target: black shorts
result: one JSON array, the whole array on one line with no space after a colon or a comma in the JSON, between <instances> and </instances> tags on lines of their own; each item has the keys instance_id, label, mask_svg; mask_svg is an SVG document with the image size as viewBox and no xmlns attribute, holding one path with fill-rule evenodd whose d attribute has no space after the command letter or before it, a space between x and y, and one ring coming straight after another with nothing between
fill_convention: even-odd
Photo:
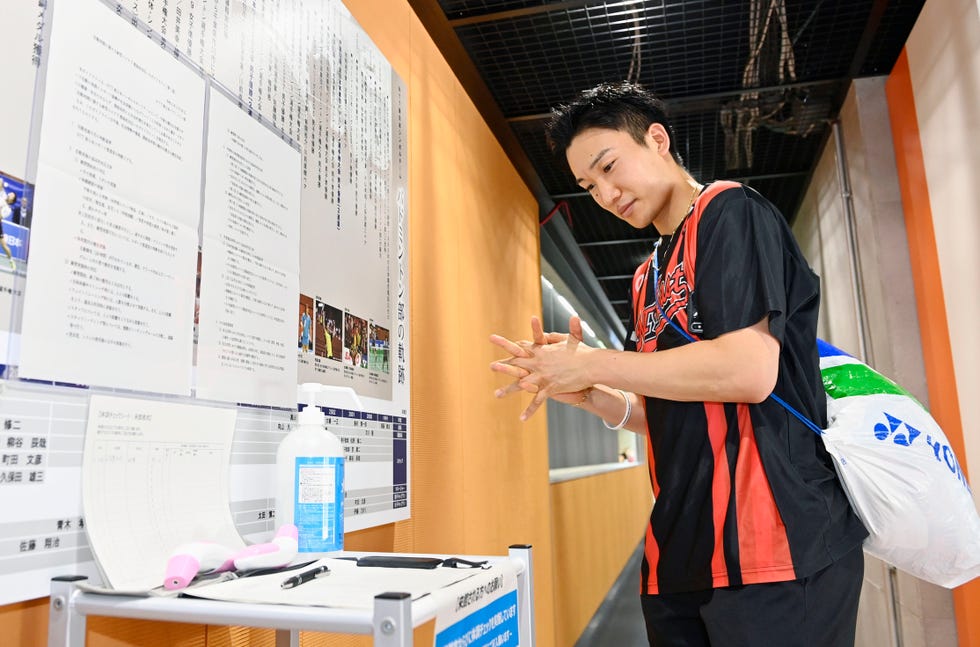
<instances>
[{"instance_id":1,"label":"black shorts","mask_svg":"<svg viewBox=\"0 0 980 647\"><path fill-rule=\"evenodd\" d=\"M862 549L858 547L828 567L808 577L792 581L729 587L696 592L640 596L651 647L745 647L776 644L781 647L852 647L854 643L858 604L864 573L864 557Z\"/></svg>"}]
</instances>

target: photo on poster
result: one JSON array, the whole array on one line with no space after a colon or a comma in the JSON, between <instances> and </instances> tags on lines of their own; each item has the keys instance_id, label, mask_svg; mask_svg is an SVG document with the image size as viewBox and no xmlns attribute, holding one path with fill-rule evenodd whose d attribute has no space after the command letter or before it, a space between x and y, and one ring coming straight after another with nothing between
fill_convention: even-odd
<instances>
[{"instance_id":1,"label":"photo on poster","mask_svg":"<svg viewBox=\"0 0 980 647\"><path fill-rule=\"evenodd\" d=\"M314 307L313 298L307 295L301 293L299 301L299 317L298 340L298 348L300 353L313 353L313 321Z\"/></svg>"},{"instance_id":2,"label":"photo on poster","mask_svg":"<svg viewBox=\"0 0 980 647\"><path fill-rule=\"evenodd\" d=\"M340 362L342 358L342 311L318 299L316 303L316 334L314 342L315 356Z\"/></svg>"},{"instance_id":3,"label":"photo on poster","mask_svg":"<svg viewBox=\"0 0 980 647\"><path fill-rule=\"evenodd\" d=\"M225 12L212 12L212 3L173 3L138 0L126 6L101 0L9 1L0 13L8 35L3 75L6 102L0 127L0 222L16 271L0 247L0 362L8 364L2 397L8 426L25 437L19 460L24 476L0 526L0 534L22 538L0 547L6 565L0 577L0 605L48 596L50 577L69 572L101 581L87 536L78 487L61 487L81 480L82 448L92 395L101 388L122 389L125 395L236 409L236 431L259 442L236 444L227 462L230 504L239 534L250 543L268 541L275 529L269 466L296 407L296 382L314 381L352 389L362 402L338 394L340 404L374 416L337 422L346 446L356 441L381 459L348 466L349 499L358 500L344 526L354 531L410 517L409 295L407 87L339 0L310 3L263 3L259 10L233 2ZM98 279L124 284L135 301L126 316L143 322L166 299L174 345L141 338L137 352L122 353L88 342L64 349L58 328L86 298L58 264L81 255ZM391 331L390 374L344 367L344 309ZM130 267L117 273L97 259L99 227L114 228L135 208L157 225L137 230L173 250L158 262L144 245L131 254L107 233ZM23 327L29 254L39 318ZM22 370L22 336L35 338L36 380ZM95 388L50 384L65 366L87 367L70 382ZM303 302L292 301L302 292L312 321L309 341L300 349ZM371 362L368 340L354 355L361 367ZM283 340L290 330L298 337L296 356ZM236 47L222 47L218 34L231 35ZM26 528L50 528L41 536L23 535ZM214 470L192 471L188 477L213 475ZM357 267L357 280L336 280L350 274Z\"/></svg>"},{"instance_id":4,"label":"photo on poster","mask_svg":"<svg viewBox=\"0 0 980 647\"><path fill-rule=\"evenodd\" d=\"M15 272L27 262L29 232L28 228L30 219L33 194L33 185L0 170L0 233L0 271Z\"/></svg>"},{"instance_id":5,"label":"photo on poster","mask_svg":"<svg viewBox=\"0 0 980 647\"><path fill-rule=\"evenodd\" d=\"M23 294L26 277L27 258L30 232L28 226L33 196L33 185L25 182L12 174L0 170L0 369L7 378L6 367L18 364L21 330L19 301Z\"/></svg>"},{"instance_id":6,"label":"photo on poster","mask_svg":"<svg viewBox=\"0 0 980 647\"><path fill-rule=\"evenodd\" d=\"M368 328L366 320L346 312L344 312L344 341L343 364L355 367L367 368L367 348Z\"/></svg>"},{"instance_id":7,"label":"photo on poster","mask_svg":"<svg viewBox=\"0 0 980 647\"><path fill-rule=\"evenodd\" d=\"M3 221L18 224L25 224L29 220L31 197L33 193L33 187L29 184L0 170L0 183L2 183L2 201L0 201L0 215Z\"/></svg>"},{"instance_id":8,"label":"photo on poster","mask_svg":"<svg viewBox=\"0 0 980 647\"><path fill-rule=\"evenodd\" d=\"M389 354L389 330L371 323L370 328L370 341L368 363L368 369L372 371L381 372L387 374L390 372Z\"/></svg>"},{"instance_id":9,"label":"photo on poster","mask_svg":"<svg viewBox=\"0 0 980 647\"><path fill-rule=\"evenodd\" d=\"M200 312L201 281L202 263L202 250L199 245L197 255L197 262L195 292L194 319L194 330L193 334L194 352L194 360L193 364L197 366L197 347L199 340Z\"/></svg>"}]
</instances>

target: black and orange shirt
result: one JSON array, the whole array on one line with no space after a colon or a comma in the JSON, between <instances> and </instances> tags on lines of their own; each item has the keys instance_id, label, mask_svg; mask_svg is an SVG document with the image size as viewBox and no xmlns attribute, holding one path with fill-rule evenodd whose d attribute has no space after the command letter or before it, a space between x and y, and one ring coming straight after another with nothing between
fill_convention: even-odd
<instances>
[{"instance_id":1,"label":"black and orange shirt","mask_svg":"<svg viewBox=\"0 0 980 647\"><path fill-rule=\"evenodd\" d=\"M643 593L670 593L802 578L823 568L862 543L867 532L851 510L820 438L771 398L759 404L674 401L647 397L646 410L649 433L648 460L655 501L646 535L642 580ZM636 270L633 285L634 321L639 352L665 351L689 342L663 318L662 312L697 339L712 339L769 318L769 330L781 344L776 394L820 426L826 427L826 402L819 371L816 337L820 282L805 260L785 220L773 205L749 188L729 181L708 185L675 235L660 245L657 272L649 259Z\"/></svg>"}]
</instances>

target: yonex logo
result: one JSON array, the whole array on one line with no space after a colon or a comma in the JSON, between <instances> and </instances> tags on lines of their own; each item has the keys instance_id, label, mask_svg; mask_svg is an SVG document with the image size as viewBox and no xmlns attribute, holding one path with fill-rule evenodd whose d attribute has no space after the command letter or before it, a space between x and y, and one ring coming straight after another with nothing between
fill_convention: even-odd
<instances>
[{"instance_id":1,"label":"yonex logo","mask_svg":"<svg viewBox=\"0 0 980 647\"><path fill-rule=\"evenodd\" d=\"M885 441L891 436L894 443L898 445L908 447L920 436L922 432L903 421L883 411L887 424L880 422L874 426L874 435L878 440ZM952 474L970 491L969 485L952 449L944 442L945 438L938 438L934 440L932 436L927 434L924 441L932 450L933 455L936 460L945 464Z\"/></svg>"},{"instance_id":2,"label":"yonex logo","mask_svg":"<svg viewBox=\"0 0 980 647\"><path fill-rule=\"evenodd\" d=\"M910 446L913 441L921 434L921 432L902 421L890 415L886 412L883 412L887 419L888 425L881 423L876 424L874 428L875 437L879 440L884 440L894 432L893 442L903 446ZM898 431L903 425L908 433Z\"/></svg>"}]
</instances>

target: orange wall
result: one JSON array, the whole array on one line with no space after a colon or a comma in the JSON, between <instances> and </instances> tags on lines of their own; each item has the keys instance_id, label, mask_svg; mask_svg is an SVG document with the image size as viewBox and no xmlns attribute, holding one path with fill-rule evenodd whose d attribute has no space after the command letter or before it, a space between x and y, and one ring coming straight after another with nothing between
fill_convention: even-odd
<instances>
[{"instance_id":1,"label":"orange wall","mask_svg":"<svg viewBox=\"0 0 980 647\"><path fill-rule=\"evenodd\" d=\"M937 278L941 275L929 193L907 51L903 51L890 76L886 85L899 180L902 196L908 240L915 241L909 246L927 378L931 412L946 434L957 455L963 458L966 454L944 293L942 289L937 289ZM954 599L959 645L980 647L980 579L954 590ZM963 469L967 472L967 463L963 461Z\"/></svg>"},{"instance_id":2,"label":"orange wall","mask_svg":"<svg viewBox=\"0 0 980 647\"><path fill-rule=\"evenodd\" d=\"M487 338L494 332L521 338L528 336L528 319L541 310L537 205L406 0L346 0L349 9L408 86L412 391L412 519L347 535L348 549L504 555L510 543L529 543L534 546L536 623L539 645L554 645L554 611L546 420L543 413L525 425L518 421L522 401L496 401L492 393L502 382L487 367L497 356ZM90 620L88 647L124 646L271 645L272 631L100 619ZM0 607L0 643L30 646L46 644L46 600ZM304 634L304 645L326 644L323 638Z\"/></svg>"},{"instance_id":3,"label":"orange wall","mask_svg":"<svg viewBox=\"0 0 980 647\"><path fill-rule=\"evenodd\" d=\"M935 416L946 431L965 471L976 479L980 462L980 435L976 423L980 418L980 340L975 323L980 315L980 300L973 298L980 273L980 203L968 198L980 180L980 113L976 110L980 97L980 7L975 0L928 0L920 13L901 58L889 80L889 108L892 112L896 155L901 157L900 173L910 241L920 260L913 260L916 277L916 295L920 305L920 318L931 327L929 334L923 325L923 340L930 395L943 407ZM980 646L980 580L954 590L954 601L960 645ZM974 487L974 498L980 506L980 490Z\"/></svg>"},{"instance_id":4,"label":"orange wall","mask_svg":"<svg viewBox=\"0 0 980 647\"><path fill-rule=\"evenodd\" d=\"M486 339L492 333L527 338L529 316L540 313L538 207L406 0L345 0L349 9L408 86L412 391L412 519L346 535L347 548L356 550L501 554L514 542L534 545L536 636L541 647L573 645L641 538L651 501L644 467L549 486L546 417L544 413L523 424L517 419L525 403L520 397L497 402L492 393L503 381L487 367L499 355ZM270 630L95 618L89 620L87 647L255 647L275 644ZM0 643L29 647L46 645L47 599L0 607ZM303 633L302 646L370 644L370 638ZM432 624L416 631L417 644L432 644Z\"/></svg>"},{"instance_id":5,"label":"orange wall","mask_svg":"<svg viewBox=\"0 0 980 647\"><path fill-rule=\"evenodd\" d=\"M600 475L554 484L551 489L553 529L556 539L554 554L556 646L571 646L582 633L627 561L642 539L653 501L646 464ZM638 572L632 589L638 597L640 584Z\"/></svg>"}]
</instances>

